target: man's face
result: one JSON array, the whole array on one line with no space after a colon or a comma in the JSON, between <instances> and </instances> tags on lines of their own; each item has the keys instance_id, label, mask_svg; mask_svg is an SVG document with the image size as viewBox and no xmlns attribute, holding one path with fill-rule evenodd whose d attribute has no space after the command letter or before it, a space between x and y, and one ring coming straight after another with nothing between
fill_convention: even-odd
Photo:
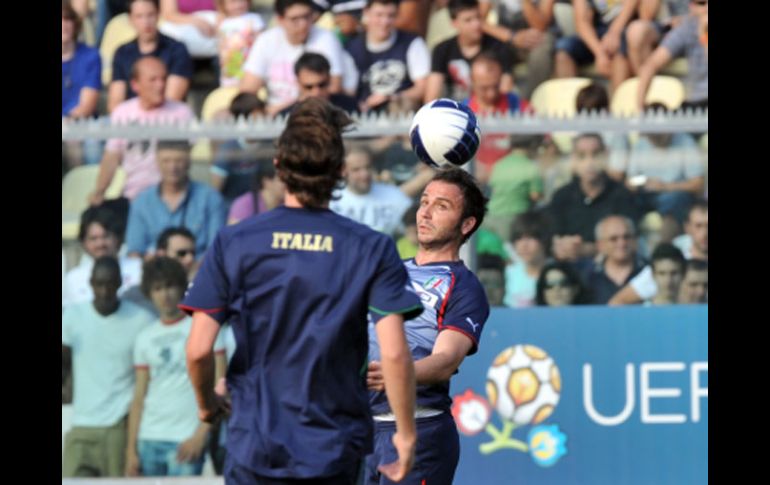
<instances>
[{"instance_id":1,"label":"man's face","mask_svg":"<svg viewBox=\"0 0 770 485\"><path fill-rule=\"evenodd\" d=\"M483 24L479 10L476 8L460 11L452 22L460 38L473 42L479 42L482 36L482 26Z\"/></svg>"},{"instance_id":2,"label":"man's face","mask_svg":"<svg viewBox=\"0 0 770 485\"><path fill-rule=\"evenodd\" d=\"M688 219L685 225L685 230L687 234L691 236L694 245L701 253L706 254L708 253L708 211L697 209L693 209L690 213Z\"/></svg>"},{"instance_id":3,"label":"man's face","mask_svg":"<svg viewBox=\"0 0 770 485\"><path fill-rule=\"evenodd\" d=\"M278 15L278 22L285 31L288 39L293 44L299 44L303 43L307 40L313 21L313 11L311 7L301 4L294 4L287 8L283 16Z\"/></svg>"},{"instance_id":4,"label":"man's face","mask_svg":"<svg viewBox=\"0 0 770 485\"><path fill-rule=\"evenodd\" d=\"M432 247L438 247L454 241L461 242L463 235L462 229L464 228L466 233L470 232L475 222L472 217L462 221L462 215L464 207L464 200L460 188L455 185L442 181L432 181L425 189L422 195L416 217L418 242L423 246Z\"/></svg>"},{"instance_id":5,"label":"man's face","mask_svg":"<svg viewBox=\"0 0 770 485\"><path fill-rule=\"evenodd\" d=\"M698 271L690 269L685 275L682 281L679 294L679 303L688 304L704 303L707 302L708 288L708 271Z\"/></svg>"},{"instance_id":6,"label":"man's face","mask_svg":"<svg viewBox=\"0 0 770 485\"><path fill-rule=\"evenodd\" d=\"M190 159L189 152L183 150L169 149L162 149L157 151L156 157L161 177L161 182L172 185L177 185L185 183L188 179L190 164Z\"/></svg>"},{"instance_id":7,"label":"man's face","mask_svg":"<svg viewBox=\"0 0 770 485\"><path fill-rule=\"evenodd\" d=\"M500 82L502 75L502 70L496 65L484 62L474 63L471 69L471 80L473 93L481 104L486 105L494 105L497 101L500 95Z\"/></svg>"},{"instance_id":8,"label":"man's face","mask_svg":"<svg viewBox=\"0 0 770 485\"><path fill-rule=\"evenodd\" d=\"M366 194L370 192L373 177L371 161L368 155L358 152L353 152L348 154L345 160L345 178L349 189L353 192L360 195Z\"/></svg>"},{"instance_id":9,"label":"man's face","mask_svg":"<svg viewBox=\"0 0 770 485\"><path fill-rule=\"evenodd\" d=\"M671 301L676 301L679 291L679 287L682 280L682 267L680 263L676 261L668 259L661 259L653 263L653 277L657 286L657 290L660 296Z\"/></svg>"},{"instance_id":10,"label":"man's face","mask_svg":"<svg viewBox=\"0 0 770 485\"><path fill-rule=\"evenodd\" d=\"M119 243L117 236L113 232L106 230L100 223L91 223L87 229L83 242L83 247L86 253L94 259L104 256L117 256Z\"/></svg>"},{"instance_id":11,"label":"man's face","mask_svg":"<svg viewBox=\"0 0 770 485\"><path fill-rule=\"evenodd\" d=\"M601 177L604 172L606 161L606 153L597 139L593 137L585 137L578 140L574 148L572 156L576 174L583 183L592 183Z\"/></svg>"},{"instance_id":12,"label":"man's face","mask_svg":"<svg viewBox=\"0 0 770 485\"><path fill-rule=\"evenodd\" d=\"M195 262L196 250L194 241L182 235L173 235L168 240L167 247L164 254L179 261L187 273L189 273Z\"/></svg>"},{"instance_id":13,"label":"man's face","mask_svg":"<svg viewBox=\"0 0 770 485\"><path fill-rule=\"evenodd\" d=\"M375 3L364 11L366 22L366 32L375 42L382 42L388 39L393 32L398 11L398 7L393 4L386 4Z\"/></svg>"},{"instance_id":14,"label":"man's face","mask_svg":"<svg viewBox=\"0 0 770 485\"><path fill-rule=\"evenodd\" d=\"M161 316L174 314L177 310L177 306L182 299L184 289L164 282L154 282L150 288L150 299L158 311Z\"/></svg>"},{"instance_id":15,"label":"man's face","mask_svg":"<svg viewBox=\"0 0 770 485\"><path fill-rule=\"evenodd\" d=\"M146 58L139 60L140 64L136 78L131 80L132 88L145 106L151 108L161 106L165 100L165 94L166 78L167 72L165 66L159 61L154 59Z\"/></svg>"},{"instance_id":16,"label":"man's face","mask_svg":"<svg viewBox=\"0 0 770 485\"><path fill-rule=\"evenodd\" d=\"M94 297L94 303L98 306L108 306L117 301L117 293L121 283L121 278L119 274L103 265L94 269L90 281Z\"/></svg>"},{"instance_id":17,"label":"man's face","mask_svg":"<svg viewBox=\"0 0 770 485\"><path fill-rule=\"evenodd\" d=\"M139 1L132 4L129 13L129 18L130 22L136 31L138 36L143 39L151 39L157 36L158 32L158 11L152 2L146 1Z\"/></svg>"},{"instance_id":18,"label":"man's face","mask_svg":"<svg viewBox=\"0 0 770 485\"><path fill-rule=\"evenodd\" d=\"M601 228L601 238L597 242L599 252L605 256L608 260L618 264L627 263L633 258L637 248L637 242L632 229L620 218L612 218L605 221Z\"/></svg>"},{"instance_id":19,"label":"man's face","mask_svg":"<svg viewBox=\"0 0 770 485\"><path fill-rule=\"evenodd\" d=\"M329 88L330 82L330 77L329 73L319 73L306 69L301 69L298 74L297 79L299 87L299 99L300 101L313 97L329 100L330 96Z\"/></svg>"},{"instance_id":20,"label":"man's face","mask_svg":"<svg viewBox=\"0 0 770 485\"><path fill-rule=\"evenodd\" d=\"M74 22L68 18L62 17L62 44L74 41L73 40L74 34Z\"/></svg>"},{"instance_id":21,"label":"man's face","mask_svg":"<svg viewBox=\"0 0 770 485\"><path fill-rule=\"evenodd\" d=\"M691 0L689 4L690 12L694 15L699 17L704 15L708 15L708 0Z\"/></svg>"}]
</instances>

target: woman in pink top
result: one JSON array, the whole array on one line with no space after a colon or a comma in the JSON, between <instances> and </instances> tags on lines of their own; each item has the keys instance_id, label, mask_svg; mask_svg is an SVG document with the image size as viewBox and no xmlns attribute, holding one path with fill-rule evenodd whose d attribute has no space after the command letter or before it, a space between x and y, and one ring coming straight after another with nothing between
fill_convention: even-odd
<instances>
[{"instance_id":1,"label":"woman in pink top","mask_svg":"<svg viewBox=\"0 0 770 485\"><path fill-rule=\"evenodd\" d=\"M161 32L185 44L191 57L198 58L216 57L218 53L217 47L216 28L218 17L215 0L160 0Z\"/></svg>"}]
</instances>

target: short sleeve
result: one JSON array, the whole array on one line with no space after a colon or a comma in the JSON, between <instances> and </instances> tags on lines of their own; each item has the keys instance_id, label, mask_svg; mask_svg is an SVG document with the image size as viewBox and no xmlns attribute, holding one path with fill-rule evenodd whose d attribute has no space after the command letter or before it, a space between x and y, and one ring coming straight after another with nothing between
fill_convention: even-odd
<instances>
[{"instance_id":1,"label":"short sleeve","mask_svg":"<svg viewBox=\"0 0 770 485\"><path fill-rule=\"evenodd\" d=\"M188 287L183 302L178 306L189 315L196 311L201 311L208 314L220 323L224 323L230 317L227 308L229 303L228 299L230 292L231 282L225 268L225 251L222 233L219 233L215 239L213 245L208 248L200 269Z\"/></svg>"},{"instance_id":2,"label":"short sleeve","mask_svg":"<svg viewBox=\"0 0 770 485\"><path fill-rule=\"evenodd\" d=\"M179 42L174 42L170 48L171 54L168 67L168 73L171 75L176 75L188 79L192 78L193 72L193 63L185 45Z\"/></svg>"},{"instance_id":3,"label":"short sleeve","mask_svg":"<svg viewBox=\"0 0 770 485\"><path fill-rule=\"evenodd\" d=\"M449 295L445 312L440 316L439 327L440 332L446 329L458 331L472 340L473 346L467 355L471 355L477 351L482 331L490 312L488 301L482 286L471 273L467 273L464 277L455 283Z\"/></svg>"},{"instance_id":4,"label":"short sleeve","mask_svg":"<svg viewBox=\"0 0 770 485\"><path fill-rule=\"evenodd\" d=\"M375 276L372 282L369 294L369 308L372 320L376 323L385 316L396 313L404 314L404 319L411 319L420 315L423 310L421 301L411 286L411 282L403 263L399 257L393 241L385 236L381 236L381 241Z\"/></svg>"},{"instance_id":5,"label":"short sleeve","mask_svg":"<svg viewBox=\"0 0 770 485\"><path fill-rule=\"evenodd\" d=\"M631 279L629 284L642 300L648 300L654 297L657 293L657 288L652 271L651 266L647 265L638 275Z\"/></svg>"},{"instance_id":6,"label":"short sleeve","mask_svg":"<svg viewBox=\"0 0 770 485\"><path fill-rule=\"evenodd\" d=\"M75 339L75 324L77 320L77 316L73 314L73 307L69 306L64 309L62 316L62 345L72 346Z\"/></svg>"},{"instance_id":7,"label":"short sleeve","mask_svg":"<svg viewBox=\"0 0 770 485\"><path fill-rule=\"evenodd\" d=\"M84 80L84 87L92 88L99 91L102 87L101 78L101 61L98 50L94 50L88 52L88 58L85 65Z\"/></svg>"},{"instance_id":8,"label":"short sleeve","mask_svg":"<svg viewBox=\"0 0 770 485\"><path fill-rule=\"evenodd\" d=\"M135 368L149 368L149 360L147 359L146 344L147 340L144 337L144 332L141 332L137 337L134 347L133 360L133 364Z\"/></svg>"}]
</instances>

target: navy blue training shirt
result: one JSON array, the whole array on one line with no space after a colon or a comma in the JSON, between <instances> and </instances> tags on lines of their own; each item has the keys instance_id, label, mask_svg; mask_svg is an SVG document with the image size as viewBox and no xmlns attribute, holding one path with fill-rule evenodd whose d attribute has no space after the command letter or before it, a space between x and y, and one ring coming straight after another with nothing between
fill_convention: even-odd
<instances>
[{"instance_id":1,"label":"navy blue training shirt","mask_svg":"<svg viewBox=\"0 0 770 485\"><path fill-rule=\"evenodd\" d=\"M482 330L490 312L488 301L482 285L477 278L461 261L451 262L440 262L417 265L414 259L403 261L413 286L420 298L425 310L419 317L405 322L406 336L414 361L430 356L439 332L446 330L457 331L467 336L474 343L468 355L476 353ZM449 395L449 382L428 385L418 385L416 404L420 406L449 412L452 401ZM374 414L389 413L390 409L385 393L372 391L369 397ZM380 360L379 346L371 328L370 334L370 360Z\"/></svg>"},{"instance_id":2,"label":"navy blue training shirt","mask_svg":"<svg viewBox=\"0 0 770 485\"><path fill-rule=\"evenodd\" d=\"M220 230L181 306L187 311L203 310L221 323L231 322L237 346L227 373L227 384L232 397L232 415L229 421L227 451L237 463L262 476L277 478L304 478L329 476L345 472L372 449L372 426L365 377L368 348L367 312L375 322L391 313L403 313L406 319L419 315L423 309L391 239L349 219L325 209L296 209L282 206Z\"/></svg>"}]
</instances>

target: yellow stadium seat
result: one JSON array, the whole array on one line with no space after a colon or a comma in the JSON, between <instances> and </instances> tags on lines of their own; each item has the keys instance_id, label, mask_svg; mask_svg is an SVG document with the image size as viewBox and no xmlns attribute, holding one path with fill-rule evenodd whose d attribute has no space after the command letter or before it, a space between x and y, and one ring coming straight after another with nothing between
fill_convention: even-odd
<instances>
[{"instance_id":1,"label":"yellow stadium seat","mask_svg":"<svg viewBox=\"0 0 770 485\"><path fill-rule=\"evenodd\" d=\"M560 79L551 79L540 84L534 91L532 95L531 104L536 113L543 115L569 117L573 116L576 112L576 98L579 91L592 82L587 78L562 78Z\"/></svg>"},{"instance_id":2,"label":"yellow stadium seat","mask_svg":"<svg viewBox=\"0 0 770 485\"><path fill-rule=\"evenodd\" d=\"M239 91L237 86L230 86L228 87L220 87L210 92L204 101L201 112L201 117L203 121L209 121L213 119L216 113L224 109L228 109L230 104Z\"/></svg>"},{"instance_id":3,"label":"yellow stadium seat","mask_svg":"<svg viewBox=\"0 0 770 485\"><path fill-rule=\"evenodd\" d=\"M80 218L83 211L89 207L87 199L95 187L100 165L86 165L75 167L67 173L62 183L62 240L76 240L79 230ZM112 181L105 194L105 199L114 199L120 197L125 184L126 174L122 168L118 167Z\"/></svg>"},{"instance_id":4,"label":"yellow stadium seat","mask_svg":"<svg viewBox=\"0 0 770 485\"><path fill-rule=\"evenodd\" d=\"M426 36L426 43L429 49L431 50L439 43L452 37L457 34L456 30L452 24L448 9L449 8L443 7L433 12L429 18Z\"/></svg>"},{"instance_id":5,"label":"yellow stadium seat","mask_svg":"<svg viewBox=\"0 0 770 485\"><path fill-rule=\"evenodd\" d=\"M109 21L105 28L100 48L99 50L102 63L102 82L106 87L110 82L112 78L112 62L115 52L119 46L136 38L136 32L129 20L128 14L124 13L116 16Z\"/></svg>"},{"instance_id":6,"label":"yellow stadium seat","mask_svg":"<svg viewBox=\"0 0 770 485\"><path fill-rule=\"evenodd\" d=\"M672 110L678 108L685 99L685 89L683 84L679 79L669 76L655 76L652 81L645 98L646 103L660 102ZM613 95L610 104L610 111L617 116L628 116L638 114L638 110L636 101L638 82L638 78L630 78L620 84Z\"/></svg>"}]
</instances>

